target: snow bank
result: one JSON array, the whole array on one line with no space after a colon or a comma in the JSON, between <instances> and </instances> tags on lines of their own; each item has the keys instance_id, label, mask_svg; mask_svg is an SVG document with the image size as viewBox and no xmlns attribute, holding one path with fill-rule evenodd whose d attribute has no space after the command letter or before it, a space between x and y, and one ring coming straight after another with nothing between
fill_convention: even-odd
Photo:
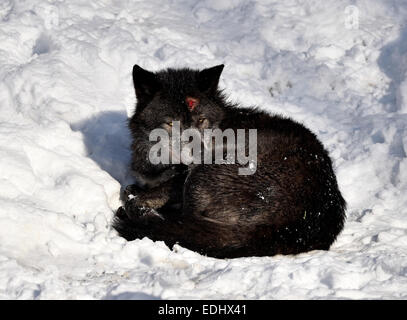
<instances>
[{"instance_id":1,"label":"snow bank","mask_svg":"<svg viewBox=\"0 0 407 320\"><path fill-rule=\"evenodd\" d=\"M185 1L80 1L2 0L0 7L0 298L7 299L176 299L181 298L204 299L231 299L407 298L407 23L407 6L403 0L347 1ZM315 251L300 255L220 260L204 257L178 246L173 252L162 243L146 239L127 242L117 236L110 226L114 211L120 204L119 197L120 185L132 182L128 169L130 141L126 127L126 119L133 111L135 99L130 74L135 62L150 70L181 66L201 68L226 63L221 84L232 99L246 105L255 104L270 111L284 114L303 122L317 134L328 148L334 161L340 187L349 205L348 218L344 230L329 252Z\"/></svg>"}]
</instances>

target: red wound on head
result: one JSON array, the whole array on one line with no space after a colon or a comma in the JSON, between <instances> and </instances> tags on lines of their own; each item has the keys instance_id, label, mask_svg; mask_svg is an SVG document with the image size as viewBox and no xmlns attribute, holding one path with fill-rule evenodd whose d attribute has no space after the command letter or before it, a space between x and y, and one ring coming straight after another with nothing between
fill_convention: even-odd
<instances>
[{"instance_id":1,"label":"red wound on head","mask_svg":"<svg viewBox=\"0 0 407 320\"><path fill-rule=\"evenodd\" d=\"M186 97L186 102L189 110L192 111L196 106L199 102L200 101L196 98L190 97Z\"/></svg>"}]
</instances>

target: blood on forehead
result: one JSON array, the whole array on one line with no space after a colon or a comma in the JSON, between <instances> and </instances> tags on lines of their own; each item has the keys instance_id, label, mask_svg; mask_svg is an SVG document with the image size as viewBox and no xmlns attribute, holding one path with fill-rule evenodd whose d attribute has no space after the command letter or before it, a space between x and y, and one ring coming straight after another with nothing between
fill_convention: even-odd
<instances>
[{"instance_id":1,"label":"blood on forehead","mask_svg":"<svg viewBox=\"0 0 407 320\"><path fill-rule=\"evenodd\" d=\"M186 97L186 102L189 110L192 111L193 111L196 106L198 105L199 101L199 99L191 97L187 96L189 97Z\"/></svg>"}]
</instances>

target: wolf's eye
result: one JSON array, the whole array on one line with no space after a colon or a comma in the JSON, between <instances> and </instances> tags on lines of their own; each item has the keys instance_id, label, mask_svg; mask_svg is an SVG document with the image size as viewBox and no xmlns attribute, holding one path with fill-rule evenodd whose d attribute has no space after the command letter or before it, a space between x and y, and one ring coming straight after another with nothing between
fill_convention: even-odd
<instances>
[{"instance_id":1,"label":"wolf's eye","mask_svg":"<svg viewBox=\"0 0 407 320\"><path fill-rule=\"evenodd\" d=\"M161 124L161 128L162 127L167 130L171 130L169 129L173 127L173 124L174 126L173 120L169 120L164 122Z\"/></svg>"},{"instance_id":2,"label":"wolf's eye","mask_svg":"<svg viewBox=\"0 0 407 320\"><path fill-rule=\"evenodd\" d=\"M200 118L199 121L199 123L203 123L205 120L205 118Z\"/></svg>"}]
</instances>

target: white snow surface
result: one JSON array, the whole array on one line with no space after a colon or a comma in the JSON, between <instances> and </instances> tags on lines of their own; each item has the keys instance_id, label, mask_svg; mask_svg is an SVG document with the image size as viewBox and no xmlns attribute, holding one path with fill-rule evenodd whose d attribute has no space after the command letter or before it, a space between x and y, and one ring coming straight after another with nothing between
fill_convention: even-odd
<instances>
[{"instance_id":1,"label":"white snow surface","mask_svg":"<svg viewBox=\"0 0 407 320\"><path fill-rule=\"evenodd\" d=\"M247 1L215 0L193 1L125 0L0 0L0 299L407 299L407 2L403 0L323 0ZM135 97L130 73L135 63L154 71L169 67L205 68L222 63L226 65L220 84L231 100L289 116L313 130L328 149L333 160L340 188L348 204L346 225L330 251L314 251L294 256L255 257L224 260L209 258L178 246L172 251L162 243L145 239L127 242L111 228L111 219L119 205L120 186L133 182L129 169L129 136L125 120L134 113Z\"/></svg>"}]
</instances>

